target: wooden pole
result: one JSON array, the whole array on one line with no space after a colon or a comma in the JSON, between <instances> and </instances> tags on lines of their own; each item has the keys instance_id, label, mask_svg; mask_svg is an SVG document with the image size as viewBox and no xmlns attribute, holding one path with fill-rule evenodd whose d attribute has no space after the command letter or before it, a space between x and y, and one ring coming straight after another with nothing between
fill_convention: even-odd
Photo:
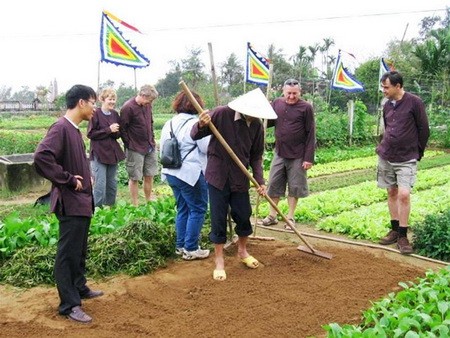
<instances>
[{"instance_id":1,"label":"wooden pole","mask_svg":"<svg viewBox=\"0 0 450 338\"><path fill-rule=\"evenodd\" d=\"M100 70L101 60L99 60L98 63L98 70L97 85L97 93L99 93L100 89Z\"/></svg>"},{"instance_id":2,"label":"wooden pole","mask_svg":"<svg viewBox=\"0 0 450 338\"><path fill-rule=\"evenodd\" d=\"M211 71L214 88L214 92L215 102L216 106L220 105L220 100L219 100L217 84L217 79L215 69L214 60L213 56L212 43L209 42L208 45L209 53L210 57Z\"/></svg>"},{"instance_id":3,"label":"wooden pole","mask_svg":"<svg viewBox=\"0 0 450 338\"><path fill-rule=\"evenodd\" d=\"M273 71L273 64L271 63L269 63L269 77L266 92L266 97L269 102L270 100L270 96L272 83ZM267 118L263 120L264 134L264 148L266 148L266 143L265 145L266 139L267 122Z\"/></svg>"},{"instance_id":4,"label":"wooden pole","mask_svg":"<svg viewBox=\"0 0 450 338\"><path fill-rule=\"evenodd\" d=\"M349 122L349 145L352 146L353 127L354 113L354 102L353 100L349 100L347 104L348 108Z\"/></svg>"}]
</instances>

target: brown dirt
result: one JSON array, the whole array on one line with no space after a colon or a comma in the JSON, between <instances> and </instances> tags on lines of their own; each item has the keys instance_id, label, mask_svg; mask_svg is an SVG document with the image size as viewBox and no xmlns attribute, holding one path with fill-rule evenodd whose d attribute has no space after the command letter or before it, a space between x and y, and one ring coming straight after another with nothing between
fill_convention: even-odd
<instances>
[{"instance_id":1,"label":"brown dirt","mask_svg":"<svg viewBox=\"0 0 450 338\"><path fill-rule=\"evenodd\" d=\"M93 323L86 325L73 322L57 314L58 296L55 287L38 287L27 290L19 290L6 286L0 286L0 336L11 337L131 337L144 336L167 337L216 337L220 336L261 337L281 336L286 337L324 337L326 332L320 326L332 322L356 324L360 322L362 312L374 301L400 289L398 282L415 281L417 277L423 277L425 270L441 268L435 264L385 251L315 239L307 239L318 250L331 253L335 256L330 260L321 259L298 251L295 235L282 234L274 241L250 241L249 250L263 265L257 269L248 269L236 258L236 246L228 247L226 259L227 280L223 282L213 281L212 276L214 261L212 257L205 260L187 262L180 260L169 262L168 266L152 274L133 278L122 276L91 284L96 289L106 291L103 297L83 302L83 309L94 318ZM258 235L273 236L274 232L258 231Z\"/></svg>"}]
</instances>

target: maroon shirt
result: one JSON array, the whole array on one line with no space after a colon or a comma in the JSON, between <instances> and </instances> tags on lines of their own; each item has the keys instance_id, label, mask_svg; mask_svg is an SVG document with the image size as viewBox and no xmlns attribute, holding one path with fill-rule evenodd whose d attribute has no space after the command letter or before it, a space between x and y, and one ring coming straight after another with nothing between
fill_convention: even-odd
<instances>
[{"instance_id":1,"label":"maroon shirt","mask_svg":"<svg viewBox=\"0 0 450 338\"><path fill-rule=\"evenodd\" d=\"M288 159L302 159L305 161L313 163L314 159L316 139L315 136L315 122L313 109L311 104L301 99L296 103L292 105L287 104L284 98L277 98L272 102L272 106L277 114L278 118L274 120L268 120L268 127L275 126L275 148L278 155L283 158Z\"/></svg>"},{"instance_id":2,"label":"maroon shirt","mask_svg":"<svg viewBox=\"0 0 450 338\"><path fill-rule=\"evenodd\" d=\"M428 119L423 102L420 98L410 93L405 92L402 98L393 105L391 101L386 102L383 108L383 117L385 129L382 139L376 150L377 154L384 160L392 162L405 162L415 159L420 160L423 156L425 148L427 144L430 133Z\"/></svg>"},{"instance_id":3,"label":"maroon shirt","mask_svg":"<svg viewBox=\"0 0 450 338\"><path fill-rule=\"evenodd\" d=\"M145 154L149 152L150 147L155 148L155 144L153 126L152 105L141 106L136 101L134 96L124 104L120 112L120 119L121 135L125 148L143 154Z\"/></svg>"},{"instance_id":4,"label":"maroon shirt","mask_svg":"<svg viewBox=\"0 0 450 338\"><path fill-rule=\"evenodd\" d=\"M120 136L120 132L111 132L110 124L119 123L119 115L117 111L111 110L109 115L104 114L101 108L97 108L92 118L89 122L87 132L87 137L91 140L90 145L90 158L92 161L95 157L99 162L104 164L113 165L125 159L125 155L120 145L117 140Z\"/></svg>"},{"instance_id":5,"label":"maroon shirt","mask_svg":"<svg viewBox=\"0 0 450 338\"><path fill-rule=\"evenodd\" d=\"M251 167L253 176L259 184L265 184L263 176L262 159L264 148L264 136L262 124L259 119L253 120L249 127L243 118L235 119L235 111L226 106L220 106L213 110L210 114L212 122L228 144L246 168ZM244 192L249 190L249 180L248 178L230 156L217 138L213 134L208 147L208 157L205 178L207 182L218 189L222 190L229 179L231 190L235 192ZM211 130L207 127L199 129L198 121L193 127L191 131L192 140L196 140L212 134Z\"/></svg>"},{"instance_id":6,"label":"maroon shirt","mask_svg":"<svg viewBox=\"0 0 450 338\"><path fill-rule=\"evenodd\" d=\"M66 216L81 216L92 217L94 206L92 194L91 176L89 162L86 155L84 143L81 132L70 122L64 116L50 127L46 135L37 148L34 154L34 162L36 169L39 174L52 182L51 197L51 211ZM79 175L83 177L82 183L83 187L81 191L75 191L77 180L73 175Z\"/></svg>"}]
</instances>

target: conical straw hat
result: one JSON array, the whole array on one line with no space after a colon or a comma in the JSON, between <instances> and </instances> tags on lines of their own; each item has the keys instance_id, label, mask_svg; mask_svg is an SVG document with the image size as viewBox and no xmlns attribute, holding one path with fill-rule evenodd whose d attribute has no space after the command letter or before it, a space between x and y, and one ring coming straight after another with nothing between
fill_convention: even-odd
<instances>
[{"instance_id":1,"label":"conical straw hat","mask_svg":"<svg viewBox=\"0 0 450 338\"><path fill-rule=\"evenodd\" d=\"M243 114L254 117L258 118L269 119L277 119L277 115L259 87L247 93L242 95L229 103L228 102L228 106L232 109Z\"/></svg>"}]
</instances>

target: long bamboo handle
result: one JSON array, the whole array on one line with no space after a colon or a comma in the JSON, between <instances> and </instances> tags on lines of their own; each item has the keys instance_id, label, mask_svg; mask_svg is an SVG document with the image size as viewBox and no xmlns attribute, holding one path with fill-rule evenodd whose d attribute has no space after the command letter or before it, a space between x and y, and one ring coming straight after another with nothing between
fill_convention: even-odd
<instances>
[{"instance_id":1,"label":"long bamboo handle","mask_svg":"<svg viewBox=\"0 0 450 338\"><path fill-rule=\"evenodd\" d=\"M258 190L260 187L259 183L256 180L242 163L212 122L211 121L208 125L212 132L235 162L243 172L250 180L255 186ZM306 240L299 231L295 228L270 197L266 194L263 195L269 203L274 209L297 235L312 252L316 251ZM192 93L185 83L184 81L180 81L180 85L187 96L196 109L199 114L205 111L203 109L200 105L192 94Z\"/></svg>"}]
</instances>

